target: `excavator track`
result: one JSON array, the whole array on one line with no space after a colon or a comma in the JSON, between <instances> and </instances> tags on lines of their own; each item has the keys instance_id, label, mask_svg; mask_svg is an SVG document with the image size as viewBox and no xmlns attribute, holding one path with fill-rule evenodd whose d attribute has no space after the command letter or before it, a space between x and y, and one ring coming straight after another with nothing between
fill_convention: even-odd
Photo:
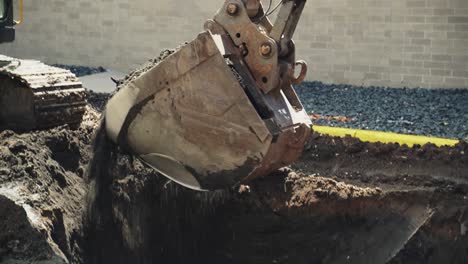
<instances>
[{"instance_id":1,"label":"excavator track","mask_svg":"<svg viewBox=\"0 0 468 264\"><path fill-rule=\"evenodd\" d=\"M74 127L79 125L86 110L86 92L81 83L75 75L68 70L50 66L35 60L21 60L0 55L0 60L4 66L0 70L0 127L17 130L43 129L67 124Z\"/></svg>"}]
</instances>

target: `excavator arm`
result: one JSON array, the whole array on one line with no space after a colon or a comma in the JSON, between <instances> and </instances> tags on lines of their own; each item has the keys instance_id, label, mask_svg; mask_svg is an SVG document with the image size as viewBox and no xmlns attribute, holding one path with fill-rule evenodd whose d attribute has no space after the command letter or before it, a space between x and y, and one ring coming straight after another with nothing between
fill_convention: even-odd
<instances>
[{"instance_id":1,"label":"excavator arm","mask_svg":"<svg viewBox=\"0 0 468 264\"><path fill-rule=\"evenodd\" d=\"M311 123L292 85L301 82L304 78L307 70L305 62L295 62L295 46L292 38L306 0L284 0L279 3L280 10L274 25L269 21L268 14L271 10L264 10L259 0L227 0L211 20L205 22L205 31L199 34L197 38L145 72L125 82L109 102L106 108L105 119L106 130L109 138L126 150L136 155L144 162L175 182L196 190L211 190L230 187L265 175L279 168L289 165L299 157L303 149L304 143L310 132ZM297 66L301 66L299 77L294 75Z\"/></svg>"}]
</instances>

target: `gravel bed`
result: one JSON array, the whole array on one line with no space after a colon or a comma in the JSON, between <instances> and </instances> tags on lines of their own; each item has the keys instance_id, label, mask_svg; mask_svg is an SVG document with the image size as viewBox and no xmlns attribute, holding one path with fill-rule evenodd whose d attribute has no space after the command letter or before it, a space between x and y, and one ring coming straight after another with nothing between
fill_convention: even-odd
<instances>
[{"instance_id":1,"label":"gravel bed","mask_svg":"<svg viewBox=\"0 0 468 264\"><path fill-rule=\"evenodd\" d=\"M105 72L107 70L102 67L93 67L81 66L71 65L55 64L53 66L69 70L73 73L78 77L100 73Z\"/></svg>"},{"instance_id":2,"label":"gravel bed","mask_svg":"<svg viewBox=\"0 0 468 264\"><path fill-rule=\"evenodd\" d=\"M314 124L332 126L382 131L460 139L468 140L468 90L458 89L435 89L368 87L360 87L349 85L330 85L319 82L307 82L295 87L307 111L314 120Z\"/></svg>"}]
</instances>

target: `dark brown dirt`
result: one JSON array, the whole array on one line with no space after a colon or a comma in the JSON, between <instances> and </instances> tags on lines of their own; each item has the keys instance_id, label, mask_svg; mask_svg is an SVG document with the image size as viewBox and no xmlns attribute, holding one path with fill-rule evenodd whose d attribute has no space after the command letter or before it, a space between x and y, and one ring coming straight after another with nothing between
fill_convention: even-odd
<instances>
[{"instance_id":1,"label":"dark brown dirt","mask_svg":"<svg viewBox=\"0 0 468 264\"><path fill-rule=\"evenodd\" d=\"M117 83L117 91L122 86L134 80L152 68L161 61L179 49L181 47L179 47L175 49L168 49L161 51L160 55L158 57L149 60L136 69L127 74L125 78Z\"/></svg>"},{"instance_id":2,"label":"dark brown dirt","mask_svg":"<svg viewBox=\"0 0 468 264\"><path fill-rule=\"evenodd\" d=\"M348 137L344 138L321 136L315 133L308 142L307 149L299 162L291 166L296 170L309 174L317 174L351 182L363 186L378 186L382 188L397 189L397 190L418 188L433 189L442 189L463 193L468 185L468 142L462 142L454 147L437 147L431 144L410 148L405 145L400 147L398 144L366 143L354 138Z\"/></svg>"},{"instance_id":3,"label":"dark brown dirt","mask_svg":"<svg viewBox=\"0 0 468 264\"><path fill-rule=\"evenodd\" d=\"M396 144L366 143L350 137L344 138L334 138L315 134L311 138L306 151L299 162L293 165L293 169L307 174L312 173L351 183L357 186L374 187L378 186L384 193L403 192L410 194L424 192L428 202L427 207L432 209L432 215L408 242L398 255L394 257L390 263L465 263L468 259L468 237L466 226L468 222L468 144L464 141L453 147L437 147L431 144L410 148Z\"/></svg>"},{"instance_id":4,"label":"dark brown dirt","mask_svg":"<svg viewBox=\"0 0 468 264\"><path fill-rule=\"evenodd\" d=\"M25 259L36 261L46 259L50 259L54 254L49 246L38 231L31 227L25 211L11 200L3 196L0 196L0 212L2 219L0 222L0 243L0 255L4 256L8 255L10 259ZM5 258L5 257L0 260L5 261L9 258Z\"/></svg>"},{"instance_id":5,"label":"dark brown dirt","mask_svg":"<svg viewBox=\"0 0 468 264\"><path fill-rule=\"evenodd\" d=\"M435 162L439 171L428 170L414 177L407 170L403 176L389 165L402 166L393 159L401 153L418 153L418 148L410 149L393 145L368 144L354 140L352 144L326 137L314 137L303 159L292 170L284 170L236 189L207 193L197 193L178 186L145 167L137 160L121 152L101 135L97 150L99 156L91 173L100 177L94 177L96 194L90 202L88 249L88 263L101 263L107 261L114 263L151 263L155 262L185 263L189 260L193 263L447 263L465 263L468 256L468 238L466 230L468 202L468 190L462 180L466 178L464 144L451 148L437 149L427 145L425 155L409 156L405 164L419 164ZM363 173L366 165L376 171L392 171L394 174L367 174L362 179L350 169L336 170L343 161L356 166ZM316 160L315 149L328 149L331 142L336 146L325 153L328 159ZM356 153L368 153L365 146L372 147L374 152L368 165ZM316 170L305 165L322 163L326 164ZM443 152L449 153L449 163L436 163L446 157ZM349 175L356 175L345 179L348 184L336 180ZM301 169L308 169L306 174L300 173ZM431 180L440 177L445 181ZM458 166L452 174L452 166ZM333 160L341 155L342 160ZM356 148L356 144L364 147Z\"/></svg>"},{"instance_id":6,"label":"dark brown dirt","mask_svg":"<svg viewBox=\"0 0 468 264\"><path fill-rule=\"evenodd\" d=\"M91 138L98 125L98 115L109 95L93 95L86 120L77 131L66 127L18 135L8 130L0 133L0 262L27 263L38 261L81 263L306 263L465 263L468 258L468 169L467 144L463 143L454 148L437 148L430 146L410 148L389 144L368 144L349 138L344 139L313 136L302 159L289 169L283 169L265 178L237 188L208 193L193 192L178 186L145 166L137 159L123 152L109 141L103 133L98 133L93 147Z\"/></svg>"},{"instance_id":7,"label":"dark brown dirt","mask_svg":"<svg viewBox=\"0 0 468 264\"><path fill-rule=\"evenodd\" d=\"M79 130L72 130L66 126L44 131L39 131L23 134L17 134L11 131L0 131L0 200L0 228L0 262L25 263L47 261L54 263L61 263L68 261L79 263L82 259L82 252L79 244L82 236L82 223L81 219L85 208L85 198L88 188L83 178L91 154L90 149L91 138L94 131L98 114L90 108Z\"/></svg>"}]
</instances>

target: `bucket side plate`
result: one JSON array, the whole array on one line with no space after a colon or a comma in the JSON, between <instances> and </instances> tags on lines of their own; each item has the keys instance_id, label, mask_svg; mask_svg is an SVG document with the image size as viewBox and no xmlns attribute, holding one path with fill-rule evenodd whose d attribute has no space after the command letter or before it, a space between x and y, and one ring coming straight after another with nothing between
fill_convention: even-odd
<instances>
[{"instance_id":1,"label":"bucket side plate","mask_svg":"<svg viewBox=\"0 0 468 264\"><path fill-rule=\"evenodd\" d=\"M227 64L210 32L203 32L194 40L124 87L110 100L106 112L106 118L108 133L116 142L127 147L142 158L145 162L180 184L197 190L225 188L236 184L246 177L260 165L271 144L272 136Z\"/></svg>"}]
</instances>

